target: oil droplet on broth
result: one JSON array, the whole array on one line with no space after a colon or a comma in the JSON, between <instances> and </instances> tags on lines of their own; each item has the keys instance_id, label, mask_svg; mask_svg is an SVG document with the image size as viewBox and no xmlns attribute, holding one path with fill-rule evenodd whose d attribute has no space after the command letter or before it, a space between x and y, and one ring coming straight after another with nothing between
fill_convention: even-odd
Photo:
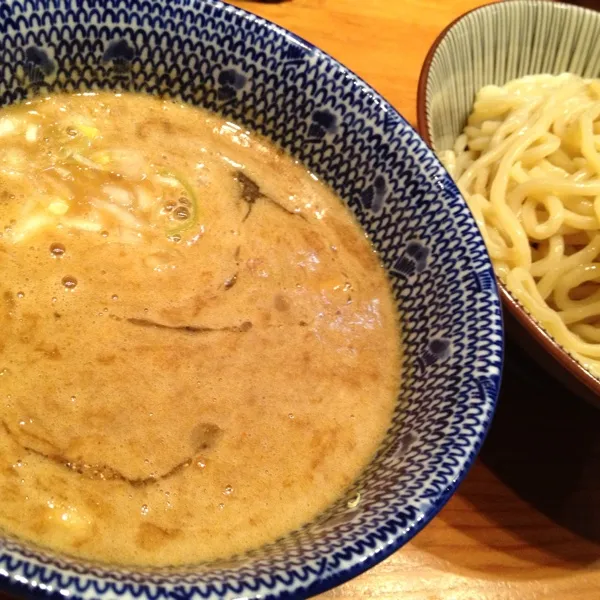
<instances>
[{"instance_id":1,"label":"oil droplet on broth","mask_svg":"<svg viewBox=\"0 0 600 600\"><path fill-rule=\"evenodd\" d=\"M17 297L17 298L21 299L22 298L25 296L24 292L20 291L16 293Z\"/></svg>"},{"instance_id":2,"label":"oil droplet on broth","mask_svg":"<svg viewBox=\"0 0 600 600\"><path fill-rule=\"evenodd\" d=\"M55 258L59 258L63 256L66 250L65 246L63 244L59 243L53 243L50 247L50 251L51 255Z\"/></svg>"},{"instance_id":3,"label":"oil droplet on broth","mask_svg":"<svg viewBox=\"0 0 600 600\"><path fill-rule=\"evenodd\" d=\"M226 495L231 495L233 492L233 487L229 485L225 488L224 493Z\"/></svg>"},{"instance_id":4,"label":"oil droplet on broth","mask_svg":"<svg viewBox=\"0 0 600 600\"><path fill-rule=\"evenodd\" d=\"M71 276L66 276L62 278L62 283L66 290L72 290L76 287L78 282L76 278Z\"/></svg>"},{"instance_id":5,"label":"oil droplet on broth","mask_svg":"<svg viewBox=\"0 0 600 600\"><path fill-rule=\"evenodd\" d=\"M143 516L145 516L149 513L149 509L148 505L144 504L143 504L140 511Z\"/></svg>"},{"instance_id":6,"label":"oil droplet on broth","mask_svg":"<svg viewBox=\"0 0 600 600\"><path fill-rule=\"evenodd\" d=\"M113 301L117 301L118 299L118 295L114 294L113 294L111 298Z\"/></svg>"}]
</instances>

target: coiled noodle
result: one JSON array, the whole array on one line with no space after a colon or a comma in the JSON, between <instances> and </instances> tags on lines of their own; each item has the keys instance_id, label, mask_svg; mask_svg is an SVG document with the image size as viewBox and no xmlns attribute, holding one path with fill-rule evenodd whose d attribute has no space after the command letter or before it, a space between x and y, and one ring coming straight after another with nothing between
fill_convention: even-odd
<instances>
[{"instance_id":1,"label":"coiled noodle","mask_svg":"<svg viewBox=\"0 0 600 600\"><path fill-rule=\"evenodd\" d=\"M585 80L572 74L529 76L509 82L503 87L485 86L478 94L466 127L451 150L440 153L440 158L457 183L477 221L497 272L511 293L548 333L595 376L600 378L600 80Z\"/></svg>"}]
</instances>

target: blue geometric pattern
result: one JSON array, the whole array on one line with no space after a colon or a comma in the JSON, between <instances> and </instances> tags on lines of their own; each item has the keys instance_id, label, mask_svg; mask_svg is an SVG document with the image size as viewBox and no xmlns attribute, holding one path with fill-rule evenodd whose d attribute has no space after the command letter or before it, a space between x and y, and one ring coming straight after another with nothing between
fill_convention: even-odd
<instances>
[{"instance_id":1,"label":"blue geometric pattern","mask_svg":"<svg viewBox=\"0 0 600 600\"><path fill-rule=\"evenodd\" d=\"M437 513L468 469L484 438L498 394L503 352L501 312L491 265L476 226L455 186L432 154L403 118L367 85L324 53L280 28L216 0L16 0L0 3L1 106L38 94L61 90L124 89L171 96L214 110L275 140L336 190L363 224L391 276L401 318L404 349L402 393L390 432L375 459L345 497L315 521L267 547L227 560L185 568L143 570L121 569L70 559L7 537L0 542L0 587L45 597L170 599L301 598L323 591L365 570L405 543ZM359 505L349 502L358 492L361 496Z\"/></svg>"}]
</instances>

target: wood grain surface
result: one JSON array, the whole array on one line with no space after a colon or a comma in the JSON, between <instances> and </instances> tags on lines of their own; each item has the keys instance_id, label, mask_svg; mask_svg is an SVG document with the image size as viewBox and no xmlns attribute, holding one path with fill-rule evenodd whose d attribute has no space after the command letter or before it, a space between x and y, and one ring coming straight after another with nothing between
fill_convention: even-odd
<instances>
[{"instance_id":1,"label":"wood grain surface","mask_svg":"<svg viewBox=\"0 0 600 600\"><path fill-rule=\"evenodd\" d=\"M600 600L600 412L562 389L519 352L518 348L508 345L503 388L495 420L479 460L443 511L410 543L387 560L357 578L320 596L320 600L540 600ZM286 27L331 54L373 86L414 125L417 79L427 50L440 31L454 18L483 2L475 0L290 0L278 3L232 2ZM579 4L597 5L596 0L588 0Z\"/></svg>"}]
</instances>

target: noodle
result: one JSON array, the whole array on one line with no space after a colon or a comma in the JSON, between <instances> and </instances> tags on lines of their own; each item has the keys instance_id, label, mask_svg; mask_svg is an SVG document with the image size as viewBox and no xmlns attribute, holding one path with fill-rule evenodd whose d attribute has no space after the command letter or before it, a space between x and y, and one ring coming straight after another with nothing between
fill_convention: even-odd
<instances>
[{"instance_id":1,"label":"noodle","mask_svg":"<svg viewBox=\"0 0 600 600\"><path fill-rule=\"evenodd\" d=\"M585 80L570 73L557 76L545 75L529 76L514 80L501 87L489 85L479 91L467 125L452 149L441 153L440 158L457 184L475 217L497 272L513 296L555 340L596 377L600 379L600 80Z\"/></svg>"}]
</instances>

